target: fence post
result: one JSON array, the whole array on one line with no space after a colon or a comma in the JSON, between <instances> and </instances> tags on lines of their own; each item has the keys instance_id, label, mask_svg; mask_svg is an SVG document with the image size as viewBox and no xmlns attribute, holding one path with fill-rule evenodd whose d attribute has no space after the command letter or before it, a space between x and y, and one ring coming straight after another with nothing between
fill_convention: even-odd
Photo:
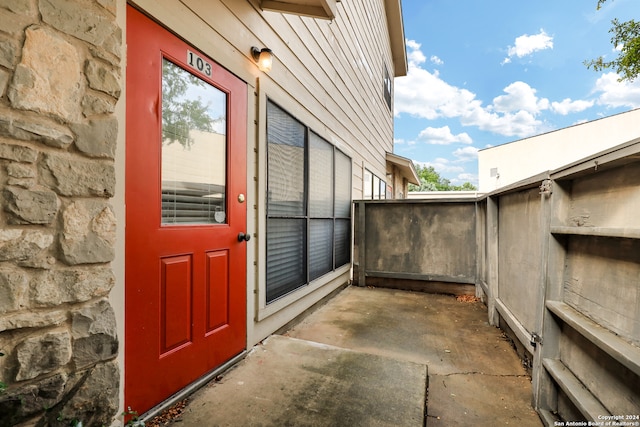
<instances>
[{"instance_id":1,"label":"fence post","mask_svg":"<svg viewBox=\"0 0 640 427\"><path fill-rule=\"evenodd\" d=\"M491 325L495 326L499 326L499 317L496 306L496 301L498 297L498 288L499 248L498 244L499 238L499 226L498 222L499 214L498 199L493 197L487 197L487 231L486 235L487 243L487 255L486 259L488 264L488 288L489 292L487 304L488 308L488 320Z\"/></svg>"},{"instance_id":2,"label":"fence post","mask_svg":"<svg viewBox=\"0 0 640 427\"><path fill-rule=\"evenodd\" d=\"M552 211L551 207L552 187L552 182L548 176L540 186L541 208L540 224L541 242L542 243L540 265L540 281L538 285L537 306L536 321L534 333L539 337L538 341L534 347L532 374L533 405L536 410L543 406L541 403L547 396L541 397L543 390L543 355L542 346L544 339L544 318L546 311L545 303L548 277L549 257L549 248L551 236L550 228Z\"/></svg>"},{"instance_id":3,"label":"fence post","mask_svg":"<svg viewBox=\"0 0 640 427\"><path fill-rule=\"evenodd\" d=\"M365 270L366 266L366 234L365 225L366 221L365 212L365 201L358 201L358 266L358 286L362 287L366 286L365 280L366 274Z\"/></svg>"}]
</instances>

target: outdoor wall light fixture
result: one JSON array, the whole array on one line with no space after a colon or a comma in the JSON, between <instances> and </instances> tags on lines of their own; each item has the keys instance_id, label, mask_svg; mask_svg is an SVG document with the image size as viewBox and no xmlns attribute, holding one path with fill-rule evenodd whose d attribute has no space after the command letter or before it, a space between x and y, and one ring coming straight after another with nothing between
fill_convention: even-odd
<instances>
[{"instance_id":1,"label":"outdoor wall light fixture","mask_svg":"<svg viewBox=\"0 0 640 427\"><path fill-rule=\"evenodd\" d=\"M253 59L257 64L259 69L264 72L268 72L272 69L273 57L271 49L265 48L259 49L256 47L251 47L251 54Z\"/></svg>"}]
</instances>

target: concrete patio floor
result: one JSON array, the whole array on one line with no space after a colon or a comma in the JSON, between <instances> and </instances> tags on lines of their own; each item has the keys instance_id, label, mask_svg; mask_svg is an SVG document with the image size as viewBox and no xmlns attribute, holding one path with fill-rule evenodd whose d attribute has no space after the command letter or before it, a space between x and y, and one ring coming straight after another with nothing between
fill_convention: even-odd
<instances>
[{"instance_id":1,"label":"concrete patio floor","mask_svg":"<svg viewBox=\"0 0 640 427\"><path fill-rule=\"evenodd\" d=\"M455 297L375 288L348 287L284 334L272 336L251 350L247 356L233 368L192 395L181 417L172 423L183 426L494 426L500 425L537 426L543 425L531 405L531 383L515 352L500 330L487 324L486 307L480 302L458 302Z\"/></svg>"}]
</instances>

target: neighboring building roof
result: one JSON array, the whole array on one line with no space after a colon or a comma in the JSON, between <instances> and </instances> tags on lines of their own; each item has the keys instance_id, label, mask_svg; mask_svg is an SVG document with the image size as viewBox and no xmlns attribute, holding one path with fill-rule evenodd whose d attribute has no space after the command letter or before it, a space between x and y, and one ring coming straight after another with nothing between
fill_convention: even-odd
<instances>
[{"instance_id":1,"label":"neighboring building roof","mask_svg":"<svg viewBox=\"0 0 640 427\"><path fill-rule=\"evenodd\" d=\"M640 136L638 125L640 118L640 108L622 113L575 125L493 147L480 150L478 154L479 191L487 193L571 163L635 139Z\"/></svg>"},{"instance_id":2,"label":"neighboring building roof","mask_svg":"<svg viewBox=\"0 0 640 427\"><path fill-rule=\"evenodd\" d=\"M408 182L416 185L420 185L420 180L418 176L412 161L409 159L392 153L386 152L386 159L387 163L390 163L397 167L400 171L402 176L407 179Z\"/></svg>"}]
</instances>

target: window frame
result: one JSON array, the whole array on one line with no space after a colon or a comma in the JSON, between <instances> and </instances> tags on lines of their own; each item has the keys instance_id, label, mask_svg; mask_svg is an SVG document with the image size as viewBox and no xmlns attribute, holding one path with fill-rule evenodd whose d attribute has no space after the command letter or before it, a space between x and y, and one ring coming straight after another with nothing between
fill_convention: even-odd
<instances>
[{"instance_id":1,"label":"window frame","mask_svg":"<svg viewBox=\"0 0 640 427\"><path fill-rule=\"evenodd\" d=\"M389 70L386 64L384 64L383 87L383 97L390 111L392 111L393 87L393 80L390 75Z\"/></svg>"},{"instance_id":2,"label":"window frame","mask_svg":"<svg viewBox=\"0 0 640 427\"><path fill-rule=\"evenodd\" d=\"M266 103L265 127L266 155L265 210L264 216L265 220L265 293L264 300L267 307L280 300L305 288L313 282L318 281L329 274L351 264L352 258L350 246L351 246L353 221L352 216L352 203L353 161L351 157L338 148L271 99L267 98ZM304 128L303 193L304 214L300 215L290 215L274 214L270 209L270 176L272 172L270 167L271 145L269 136L270 116L269 111L270 107L275 107ZM304 264L303 281L281 292L276 285L275 295L270 295L269 270L269 249L270 237L269 226L276 221L285 221L288 220L305 220L302 239L303 251L302 257ZM312 138L316 138L328 147L331 151L331 171L330 175L331 185L331 215L315 215L311 212L312 202L312 197L311 154ZM311 229L313 221L331 221L331 241L330 262L331 266L329 270L324 269L320 274L312 275L311 260ZM344 185L343 191L348 190L349 200L348 217L338 215L337 202L338 185ZM338 183L336 165L339 154L349 162L349 178L348 183ZM338 244L348 242L348 255L342 264L337 265L336 255ZM346 234L342 236L337 235L337 223L341 222L343 228L345 220L349 220ZM342 237L343 241L337 239Z\"/></svg>"},{"instance_id":3,"label":"window frame","mask_svg":"<svg viewBox=\"0 0 640 427\"><path fill-rule=\"evenodd\" d=\"M363 200L385 200L388 198L387 189L387 182L365 167L363 177Z\"/></svg>"}]
</instances>

